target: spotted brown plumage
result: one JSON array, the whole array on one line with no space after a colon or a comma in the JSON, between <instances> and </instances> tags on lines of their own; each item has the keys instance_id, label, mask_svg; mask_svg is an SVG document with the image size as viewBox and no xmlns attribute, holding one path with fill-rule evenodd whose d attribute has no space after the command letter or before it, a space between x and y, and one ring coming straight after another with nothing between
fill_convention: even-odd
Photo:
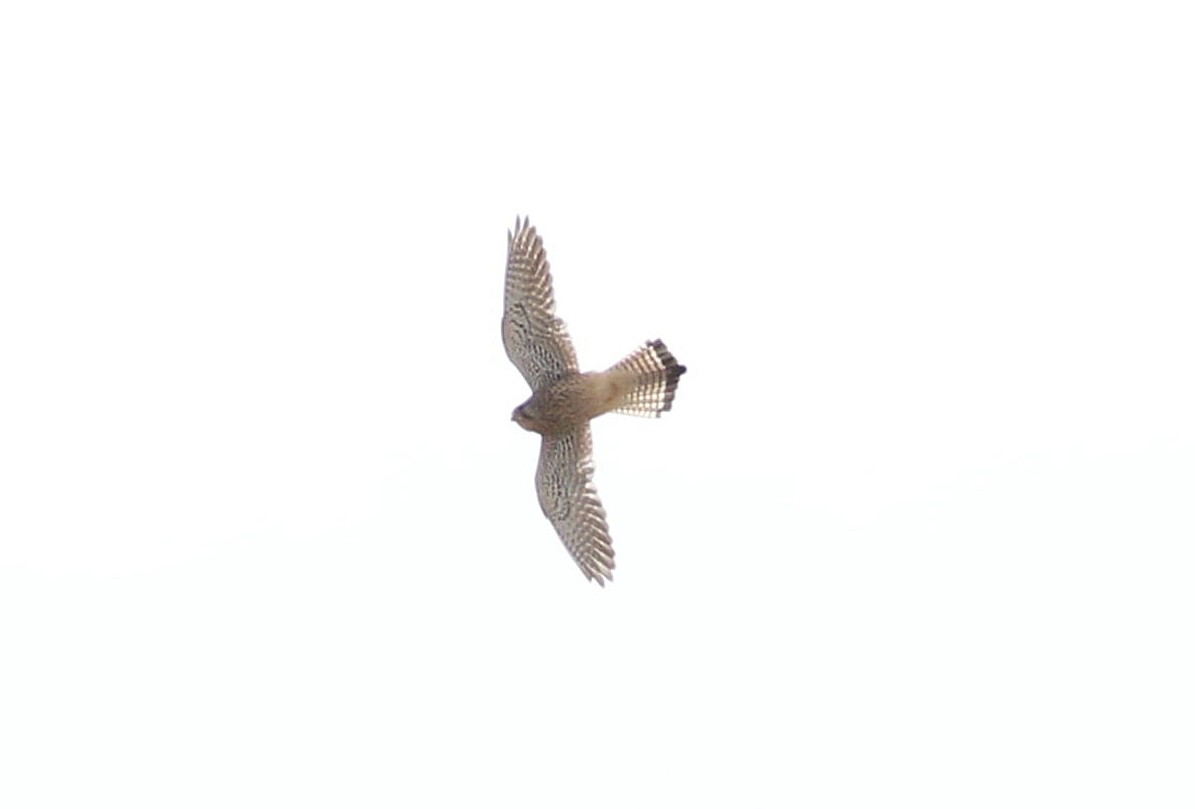
<instances>
[{"instance_id":1,"label":"spotted brown plumage","mask_svg":"<svg viewBox=\"0 0 1195 809\"><path fill-rule=\"evenodd\" d=\"M594 484L590 420L609 411L653 417L671 409L679 378L685 371L660 339L650 341L605 371L581 373L565 324L555 314L555 301L550 268L540 236L527 220L517 219L514 233L509 232L502 333L505 352L532 388L532 396L513 411L512 419L528 430L541 434L542 441L535 481L540 506L585 577L602 585L613 577L614 555L605 513Z\"/></svg>"}]
</instances>

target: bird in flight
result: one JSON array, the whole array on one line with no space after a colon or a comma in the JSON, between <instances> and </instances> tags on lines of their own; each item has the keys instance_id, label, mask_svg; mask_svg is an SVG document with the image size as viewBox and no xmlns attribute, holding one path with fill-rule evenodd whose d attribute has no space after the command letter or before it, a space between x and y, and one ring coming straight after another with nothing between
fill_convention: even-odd
<instances>
[{"instance_id":1,"label":"bird in flight","mask_svg":"<svg viewBox=\"0 0 1195 809\"><path fill-rule=\"evenodd\" d=\"M540 434L542 442L535 479L539 505L586 578L604 586L616 565L605 513L594 484L590 420L609 411L654 418L671 408L680 376L686 372L660 340L652 340L606 370L582 373L564 322L557 317L550 268L540 236L526 219L516 219L514 233L509 232L502 334L506 354L532 388L532 396L513 410L512 419L525 429Z\"/></svg>"}]
</instances>

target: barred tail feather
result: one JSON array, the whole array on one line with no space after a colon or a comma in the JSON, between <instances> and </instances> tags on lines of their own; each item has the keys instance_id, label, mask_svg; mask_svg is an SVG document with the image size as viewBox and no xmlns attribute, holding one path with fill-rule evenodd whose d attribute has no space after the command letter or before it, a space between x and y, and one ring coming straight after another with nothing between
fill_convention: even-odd
<instances>
[{"instance_id":1,"label":"barred tail feather","mask_svg":"<svg viewBox=\"0 0 1195 809\"><path fill-rule=\"evenodd\" d=\"M652 340L610 368L607 373L625 380L625 384L618 386L626 390L611 411L646 417L656 417L671 409L680 376L686 371L686 367L679 364L661 340Z\"/></svg>"}]
</instances>

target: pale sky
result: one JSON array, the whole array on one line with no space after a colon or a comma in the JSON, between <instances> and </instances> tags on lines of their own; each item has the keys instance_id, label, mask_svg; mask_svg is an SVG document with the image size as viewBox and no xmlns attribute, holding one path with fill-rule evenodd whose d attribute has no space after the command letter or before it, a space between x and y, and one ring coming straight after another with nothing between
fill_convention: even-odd
<instances>
[{"instance_id":1,"label":"pale sky","mask_svg":"<svg viewBox=\"0 0 1195 809\"><path fill-rule=\"evenodd\" d=\"M1184 3L484 4L115 3L8 3L0 13L0 802L4 807L554 807L673 806L930 807L1191 806L1195 799L1195 594L1195 242L1195 30ZM605 590L586 582L539 511L532 482L539 441L508 420L529 391L499 343L506 231L527 214L545 239L560 307L585 368L605 368L649 338L662 338L687 368L672 411L658 421L608 415L595 422L596 480L610 519L619 566Z\"/></svg>"}]
</instances>

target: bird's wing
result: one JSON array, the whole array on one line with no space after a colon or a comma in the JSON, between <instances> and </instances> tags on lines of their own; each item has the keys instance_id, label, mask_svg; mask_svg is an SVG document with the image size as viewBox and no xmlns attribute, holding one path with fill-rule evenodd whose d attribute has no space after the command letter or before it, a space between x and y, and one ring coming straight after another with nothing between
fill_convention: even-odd
<instances>
[{"instance_id":1,"label":"bird's wing","mask_svg":"<svg viewBox=\"0 0 1195 809\"><path fill-rule=\"evenodd\" d=\"M502 333L506 353L534 391L539 390L564 376L579 371L575 352L563 321L556 317L552 278L542 241L528 220L517 220L514 234L508 233L508 253Z\"/></svg>"},{"instance_id":2,"label":"bird's wing","mask_svg":"<svg viewBox=\"0 0 1195 809\"><path fill-rule=\"evenodd\" d=\"M543 436L536 478L536 487L541 508L555 528L565 546L586 577L604 586L605 580L611 580L614 567L614 553L604 510L593 482L592 440L588 423L563 434Z\"/></svg>"}]
</instances>

